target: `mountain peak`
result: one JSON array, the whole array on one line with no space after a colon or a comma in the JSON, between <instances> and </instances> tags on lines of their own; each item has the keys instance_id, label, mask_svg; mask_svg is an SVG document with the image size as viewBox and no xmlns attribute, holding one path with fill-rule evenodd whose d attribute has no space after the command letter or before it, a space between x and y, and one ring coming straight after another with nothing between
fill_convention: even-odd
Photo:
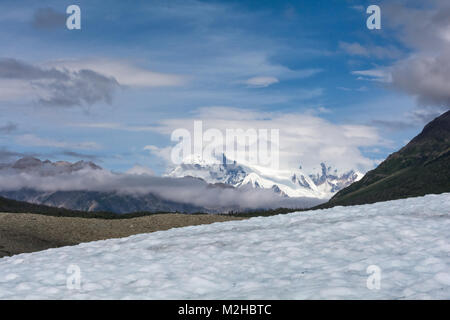
<instances>
[{"instance_id":1,"label":"mountain peak","mask_svg":"<svg viewBox=\"0 0 450 320\"><path fill-rule=\"evenodd\" d=\"M101 169L103 169L102 168L91 161L86 161L82 160L72 164L69 163L72 169L75 170L79 170L84 168L88 168L96 170Z\"/></svg>"},{"instance_id":2,"label":"mountain peak","mask_svg":"<svg viewBox=\"0 0 450 320\"><path fill-rule=\"evenodd\" d=\"M12 166L13 168L18 169L23 169L31 167L41 166L44 163L39 159L34 157L28 156L26 157L24 157L16 161Z\"/></svg>"},{"instance_id":3,"label":"mountain peak","mask_svg":"<svg viewBox=\"0 0 450 320\"><path fill-rule=\"evenodd\" d=\"M424 140L433 139L440 140L445 139L449 139L450 135L450 110L449 110L433 120L427 124L424 128L421 133L411 140L409 144L419 143Z\"/></svg>"}]
</instances>

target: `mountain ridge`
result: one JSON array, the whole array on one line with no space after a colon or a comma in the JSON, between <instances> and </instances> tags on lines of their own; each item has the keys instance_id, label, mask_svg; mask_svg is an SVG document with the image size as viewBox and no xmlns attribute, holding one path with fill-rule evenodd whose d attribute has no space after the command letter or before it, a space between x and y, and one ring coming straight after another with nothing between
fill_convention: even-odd
<instances>
[{"instance_id":1,"label":"mountain ridge","mask_svg":"<svg viewBox=\"0 0 450 320\"><path fill-rule=\"evenodd\" d=\"M362 174L354 170L350 170L341 174L324 163L320 163L320 172L310 173L306 173L300 168L293 170L279 170L257 166L253 166L240 164L234 161L228 162L224 154L221 161L207 162L189 158L182 163L176 166L166 174L170 177L178 177L193 176L201 178L209 183L221 183L228 184L234 187L239 188L270 189L283 196L292 197L311 197L321 199L328 199L339 190L360 179Z\"/></svg>"},{"instance_id":2,"label":"mountain ridge","mask_svg":"<svg viewBox=\"0 0 450 320\"><path fill-rule=\"evenodd\" d=\"M419 196L432 193L450 192L450 110L426 124L422 131L407 144L398 151L391 154L376 168L370 171L360 180L340 191L331 198L329 202L318 207L341 205L352 205L399 199L408 197Z\"/></svg>"}]
</instances>

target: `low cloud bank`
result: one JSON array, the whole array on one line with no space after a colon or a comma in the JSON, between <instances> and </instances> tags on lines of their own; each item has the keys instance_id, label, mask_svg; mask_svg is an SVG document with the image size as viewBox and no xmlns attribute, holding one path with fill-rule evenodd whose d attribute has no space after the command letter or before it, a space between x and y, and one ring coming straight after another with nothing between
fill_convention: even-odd
<instances>
[{"instance_id":1,"label":"low cloud bank","mask_svg":"<svg viewBox=\"0 0 450 320\"><path fill-rule=\"evenodd\" d=\"M289 198L280 196L271 190L263 189L242 188L238 189L223 185L211 185L200 179L191 177L179 178L159 177L143 173L116 173L100 168L89 162L80 162L72 164L67 162L42 162L38 161L22 164L4 165L0 167L0 192L7 192L28 189L49 193L59 191L91 191L129 195L138 197L153 194L163 199L179 203L184 203L202 207L210 211L217 212L221 210L225 212L232 210L269 209L282 207L295 208L304 208L313 206L323 201L311 198Z\"/></svg>"}]
</instances>

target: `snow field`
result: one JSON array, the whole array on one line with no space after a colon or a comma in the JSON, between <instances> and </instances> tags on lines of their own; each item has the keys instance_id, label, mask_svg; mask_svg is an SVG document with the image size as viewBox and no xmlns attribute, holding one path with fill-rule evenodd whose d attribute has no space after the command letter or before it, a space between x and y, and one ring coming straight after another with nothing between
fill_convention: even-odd
<instances>
[{"instance_id":1,"label":"snow field","mask_svg":"<svg viewBox=\"0 0 450 320\"><path fill-rule=\"evenodd\" d=\"M450 193L359 206L343 207L244 220L181 228L118 239L111 239L10 257L0 259L0 299L432 299L450 299ZM369 289L367 268L373 265L379 268L379 289ZM73 272L73 266L80 271L80 278ZM80 289L72 288L80 280Z\"/></svg>"}]
</instances>

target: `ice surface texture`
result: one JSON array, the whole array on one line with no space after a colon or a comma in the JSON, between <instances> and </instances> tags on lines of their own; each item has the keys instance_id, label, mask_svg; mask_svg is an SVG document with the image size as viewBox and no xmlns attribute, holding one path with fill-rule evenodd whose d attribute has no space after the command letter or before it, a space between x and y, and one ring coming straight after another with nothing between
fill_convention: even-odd
<instances>
[{"instance_id":1,"label":"ice surface texture","mask_svg":"<svg viewBox=\"0 0 450 320\"><path fill-rule=\"evenodd\" d=\"M450 193L359 206L341 207L245 220L190 227L89 243L0 259L0 299L34 298L55 299L305 299L379 299L450 299ZM77 265L81 271L81 289L68 289L66 283L71 274L66 273L69 265ZM369 276L366 271L371 264L381 269L380 288L371 290L365 285Z\"/></svg>"}]
</instances>

